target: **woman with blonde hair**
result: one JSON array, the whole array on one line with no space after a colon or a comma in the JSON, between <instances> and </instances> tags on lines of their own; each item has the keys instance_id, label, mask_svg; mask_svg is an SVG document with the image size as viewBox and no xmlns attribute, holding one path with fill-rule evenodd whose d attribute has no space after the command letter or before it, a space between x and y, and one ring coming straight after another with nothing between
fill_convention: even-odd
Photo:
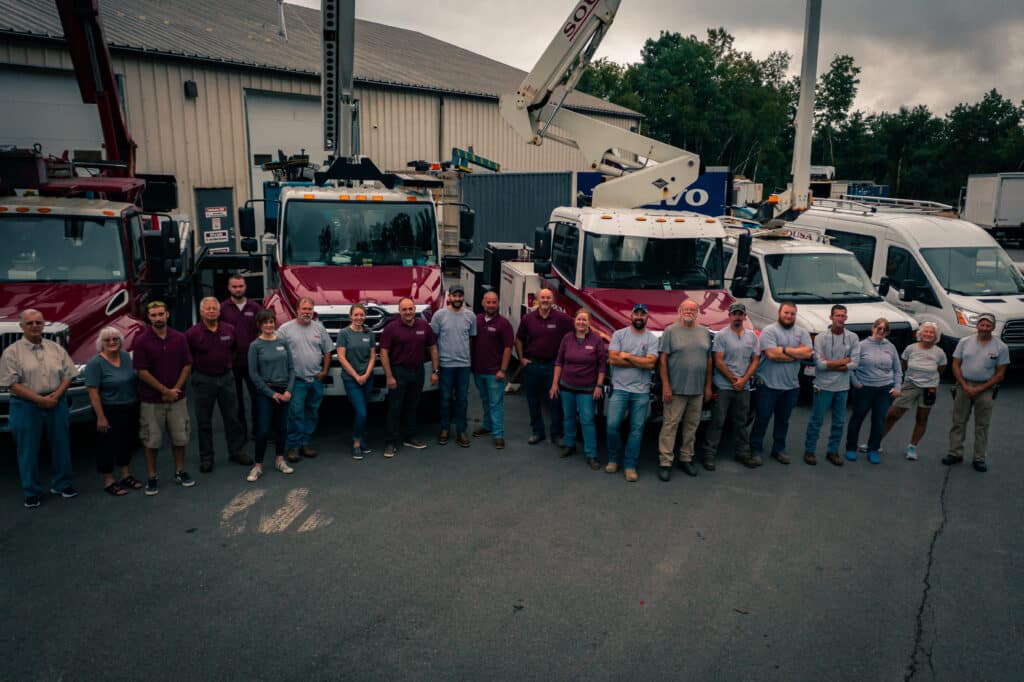
<instances>
[{"instance_id":1,"label":"woman with blonde hair","mask_svg":"<svg viewBox=\"0 0 1024 682\"><path fill-rule=\"evenodd\" d=\"M130 469L131 458L139 443L139 406L136 392L137 376L133 368L131 355L123 349L123 335L115 327L106 327L101 330L96 343L98 353L87 363L83 373L88 394L96 419L96 429L99 435L96 454L97 468L103 479L104 491L113 496L125 496L129 490L141 489L144 485L132 476ZM120 468L120 479L115 481L113 474L115 462Z\"/></svg>"},{"instance_id":2,"label":"woman with blonde hair","mask_svg":"<svg viewBox=\"0 0 1024 682\"><path fill-rule=\"evenodd\" d=\"M904 380L900 393L886 415L883 435L883 439L904 414L912 407L916 407L915 423L910 442L905 451L906 460L917 460L917 447L925 433L931 408L935 402L941 374L948 363L946 353L937 345L941 334L933 322L923 322L918 332L918 342L907 346L901 356Z\"/></svg>"}]
</instances>

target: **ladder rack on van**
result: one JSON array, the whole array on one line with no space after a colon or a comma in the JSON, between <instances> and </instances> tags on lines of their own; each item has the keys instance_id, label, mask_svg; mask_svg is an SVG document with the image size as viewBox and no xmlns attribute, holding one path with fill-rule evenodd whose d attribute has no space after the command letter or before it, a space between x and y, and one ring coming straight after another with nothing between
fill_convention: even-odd
<instances>
[{"instance_id":1,"label":"ladder rack on van","mask_svg":"<svg viewBox=\"0 0 1024 682\"><path fill-rule=\"evenodd\" d=\"M791 223L785 223L776 220L770 221L768 225L763 225L759 222L747 219L724 215L716 218L723 224L729 237L737 237L742 234L749 233L753 238L768 239L799 239L807 241L829 244L832 238L819 229Z\"/></svg>"},{"instance_id":2,"label":"ladder rack on van","mask_svg":"<svg viewBox=\"0 0 1024 682\"><path fill-rule=\"evenodd\" d=\"M823 198L816 198L813 205L830 208L853 210L859 212L895 212L933 214L951 211L952 206L934 201L881 197L847 195L843 194L839 199Z\"/></svg>"}]
</instances>

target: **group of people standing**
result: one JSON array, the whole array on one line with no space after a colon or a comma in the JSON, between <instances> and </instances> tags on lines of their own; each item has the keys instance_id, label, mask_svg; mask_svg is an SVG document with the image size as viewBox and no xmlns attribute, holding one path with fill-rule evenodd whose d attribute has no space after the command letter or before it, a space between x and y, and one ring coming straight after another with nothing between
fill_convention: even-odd
<instances>
[{"instance_id":1,"label":"group of people standing","mask_svg":"<svg viewBox=\"0 0 1024 682\"><path fill-rule=\"evenodd\" d=\"M594 406L605 397L606 372L611 374L606 417L608 457L603 469L635 483L655 375L660 379L663 420L658 439L660 480L670 481L674 465L695 477L696 435L705 405L712 408L701 465L712 472L724 431L732 433L736 460L751 468L761 466L768 424L774 421L769 456L789 465L786 443L790 416L799 398L801 365L814 363L814 402L804 441L804 462L815 466L818 441L827 414L832 415L825 456L836 467L857 460L862 423L870 417L866 459L879 464L882 439L909 409L915 408L915 426L904 456L914 461L947 360L935 324L922 324L918 340L899 354L887 338L889 323L880 317L865 340L845 328L846 307L833 305L830 328L813 339L796 324L796 304L782 303L777 320L758 335L746 327L746 308L739 302L729 306L730 325L715 335L697 323L699 304L687 298L678 307L678 319L658 337L647 328L647 305L634 304L629 325L606 339L591 328L589 312L580 309L573 318L555 308L553 292L543 288L515 331L500 313L497 293L484 293L479 314L468 310L461 285L450 288L446 307L424 320L409 297L399 301L399 316L382 329L377 350L363 303L352 305L349 324L333 341L306 297L298 302L295 318L278 327L275 314L247 298L244 278L233 276L227 300L202 299L199 322L182 334L169 326L167 305L156 300L147 305L148 328L134 339L133 355L125 352L123 332L111 326L98 333L97 352L83 370L99 438L96 459L105 492L120 497L135 489L158 494L157 454L168 433L178 486L195 486L184 465L191 423L187 385L198 428L200 473L214 470L213 413L221 411L229 460L249 467L248 482L261 478L268 442L275 443L275 470L291 475L294 463L318 455L311 445L332 357L336 352L346 392L354 410L351 456L357 461L372 453L366 442L367 407L374 397L374 375L379 361L385 379L388 399L383 457L394 458L400 446L423 450L415 417L426 384L439 386L439 442L471 446L467 414L470 377L474 377L483 409L482 425L471 436L492 438L495 449L505 448L504 396L513 347L518 354L530 417L530 446L551 438L565 459L577 453L579 432L587 466L600 470ZM0 386L10 391L10 425L16 446L25 507L38 507L44 489L38 479L38 454L44 433L49 441L54 471L49 491L68 499L79 494L72 485L67 391L78 371L63 347L43 337L44 315L30 308L19 315L23 337L5 349L0 360ZM976 334L960 340L953 354L953 416L945 465L962 463L967 422L973 411L975 422L973 467L984 472L993 401L1009 364L1009 348L992 334L995 320L986 313L978 318ZM146 483L133 477L130 460L140 441L146 458ZM245 453L249 418L252 422L253 456ZM243 390L253 406L247 420Z\"/></svg>"}]
</instances>

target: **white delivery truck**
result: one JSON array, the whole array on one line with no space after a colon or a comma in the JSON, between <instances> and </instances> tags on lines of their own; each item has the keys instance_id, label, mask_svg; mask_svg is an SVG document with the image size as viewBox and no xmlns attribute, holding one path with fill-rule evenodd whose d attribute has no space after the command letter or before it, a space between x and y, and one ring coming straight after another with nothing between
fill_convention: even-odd
<instances>
[{"instance_id":1,"label":"white delivery truck","mask_svg":"<svg viewBox=\"0 0 1024 682\"><path fill-rule=\"evenodd\" d=\"M1024 243L1024 171L1003 173L981 174L969 176L962 208L962 218L978 225L990 233L999 243L1011 243L1017 245Z\"/></svg>"},{"instance_id":2,"label":"white delivery truck","mask_svg":"<svg viewBox=\"0 0 1024 682\"><path fill-rule=\"evenodd\" d=\"M890 321L890 339L900 351L914 341L918 324L913 318L883 300L887 286L875 287L854 254L830 244L822 229L811 228L797 229L792 226L773 229L736 227L759 224L722 217L730 235L725 244L726 279L732 281L731 290L734 297L746 305L749 319L759 330L777 320L779 305L784 301L793 301L798 307L797 324L807 329L812 338L828 329L832 305L841 304L847 307L847 327L861 338L869 336L873 322L882 316ZM738 261L738 238L746 232L753 236L746 268L740 268L742 276L736 277ZM800 372L802 381L807 384L814 375L815 365L805 362Z\"/></svg>"},{"instance_id":3,"label":"white delivery truck","mask_svg":"<svg viewBox=\"0 0 1024 682\"><path fill-rule=\"evenodd\" d=\"M988 233L971 222L937 215L948 211L952 207L931 202L859 197L855 201L816 199L814 206L797 217L792 226L824 230L832 244L852 252L874 282L890 285L885 300L920 322L931 321L937 325L942 335L941 346L950 354L960 338L973 334L979 314L990 313L996 317L995 333L1010 347L1012 365L1019 365L1024 358L1024 278L1006 253Z\"/></svg>"}]
</instances>

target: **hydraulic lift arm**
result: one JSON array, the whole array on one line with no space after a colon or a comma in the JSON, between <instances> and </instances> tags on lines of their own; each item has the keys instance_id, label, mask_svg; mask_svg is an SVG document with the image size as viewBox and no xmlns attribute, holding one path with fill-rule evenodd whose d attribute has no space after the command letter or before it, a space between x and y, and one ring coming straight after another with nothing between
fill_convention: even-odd
<instances>
[{"instance_id":1,"label":"hydraulic lift arm","mask_svg":"<svg viewBox=\"0 0 1024 682\"><path fill-rule=\"evenodd\" d=\"M573 11L516 92L501 96L499 106L502 116L517 133L531 144L540 146L545 138L579 149L593 169L604 173L609 179L594 189L593 202L595 206L629 208L658 203L680 193L698 177L700 164L698 155L568 110L563 107L565 99L575 87L615 17L621 0L577 0ZM564 135L551 131L552 127L558 128ZM628 155L633 155L645 161L636 161Z\"/></svg>"},{"instance_id":2,"label":"hydraulic lift arm","mask_svg":"<svg viewBox=\"0 0 1024 682\"><path fill-rule=\"evenodd\" d=\"M98 0L55 0L65 38L68 44L83 103L97 104L108 163L107 172L108 176L132 178L135 173L136 145L129 132L122 110L111 59L99 17Z\"/></svg>"}]
</instances>

